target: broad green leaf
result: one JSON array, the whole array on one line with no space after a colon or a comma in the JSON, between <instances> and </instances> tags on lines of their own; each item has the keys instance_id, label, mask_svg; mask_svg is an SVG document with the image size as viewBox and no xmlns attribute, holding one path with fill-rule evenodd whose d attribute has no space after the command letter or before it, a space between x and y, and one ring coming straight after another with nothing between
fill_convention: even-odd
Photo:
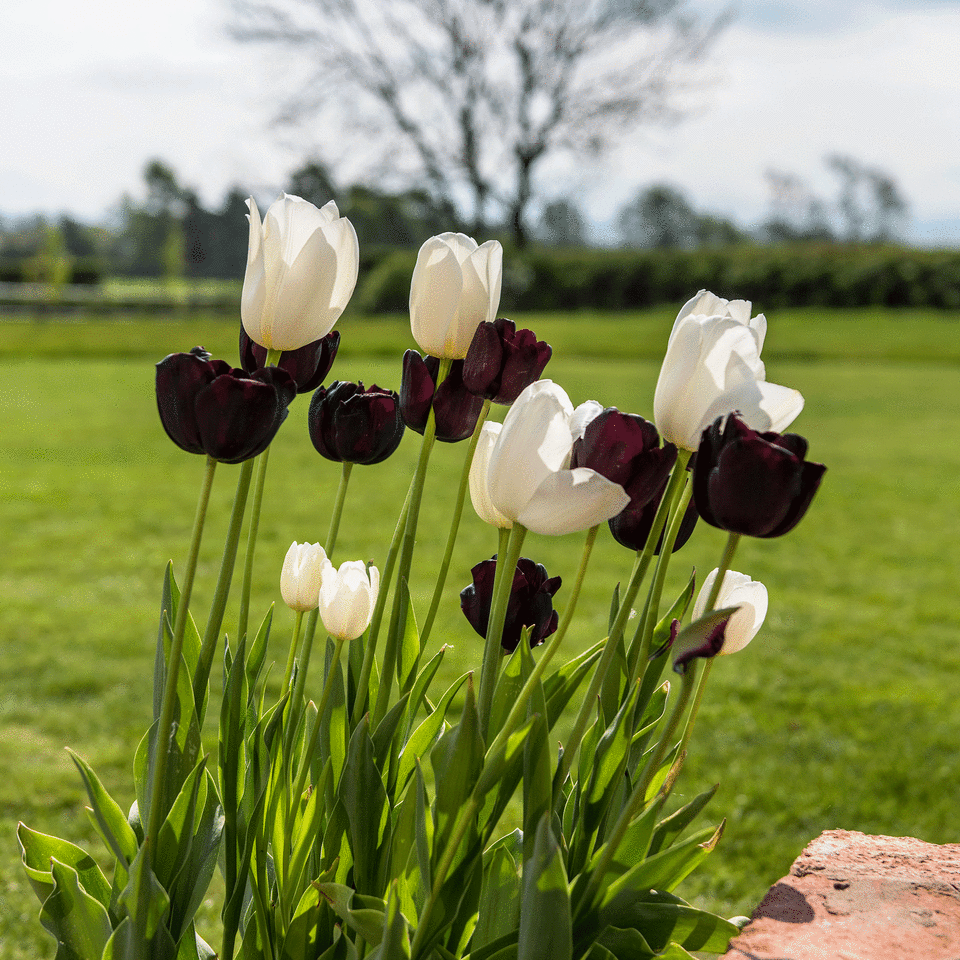
<instances>
[{"instance_id":1,"label":"broad green leaf","mask_svg":"<svg viewBox=\"0 0 960 960\"><path fill-rule=\"evenodd\" d=\"M114 930L104 949L101 960L142 960L143 950L143 944L137 942L136 934L131 920L129 916L123 918Z\"/></svg>"},{"instance_id":2,"label":"broad green leaf","mask_svg":"<svg viewBox=\"0 0 960 960\"><path fill-rule=\"evenodd\" d=\"M279 953L280 960L304 960L304 958L315 956L317 951L317 925L319 920L321 897L319 891L311 885L305 891L296 907L291 921L286 930Z\"/></svg>"},{"instance_id":3,"label":"broad green leaf","mask_svg":"<svg viewBox=\"0 0 960 960\"><path fill-rule=\"evenodd\" d=\"M484 830L484 836L488 837L511 801L524 775L523 760L531 733L537 724L543 725L541 714L536 714L529 718L507 738L503 745L494 752L488 752L479 778L475 787L475 793L478 798L484 797L497 787L497 793L488 797L481 809L479 821Z\"/></svg>"},{"instance_id":4,"label":"broad green leaf","mask_svg":"<svg viewBox=\"0 0 960 960\"><path fill-rule=\"evenodd\" d=\"M398 646L398 661L397 676L401 694L410 690L415 682L417 668L421 654L420 636L407 581L401 578L398 588L401 594L402 612L404 627Z\"/></svg>"},{"instance_id":5,"label":"broad green leaf","mask_svg":"<svg viewBox=\"0 0 960 960\"><path fill-rule=\"evenodd\" d=\"M152 940L169 908L169 896L148 864L145 847L141 847L130 868L128 883L120 897L120 903L130 917L138 940Z\"/></svg>"},{"instance_id":6,"label":"broad green leaf","mask_svg":"<svg viewBox=\"0 0 960 960\"><path fill-rule=\"evenodd\" d=\"M639 930L630 928L624 929L609 925L600 936L598 943L609 950L616 957L628 957L632 960L650 960L658 956Z\"/></svg>"},{"instance_id":7,"label":"broad green leaf","mask_svg":"<svg viewBox=\"0 0 960 960\"><path fill-rule=\"evenodd\" d=\"M370 960L410 960L410 941L408 924L401 911L396 880L391 885L388 896L386 920L383 939L379 945L370 955Z\"/></svg>"},{"instance_id":8,"label":"broad green leaf","mask_svg":"<svg viewBox=\"0 0 960 960\"><path fill-rule=\"evenodd\" d=\"M80 773L89 797L98 832L117 858L128 865L136 855L138 845L136 836L119 806L108 793L91 767L78 755L68 748L68 752Z\"/></svg>"},{"instance_id":9,"label":"broad green leaf","mask_svg":"<svg viewBox=\"0 0 960 960\"><path fill-rule=\"evenodd\" d=\"M246 660L245 670L248 689L253 692L257 684L266 657L275 606L272 602L259 628L253 643L250 647Z\"/></svg>"},{"instance_id":10,"label":"broad green leaf","mask_svg":"<svg viewBox=\"0 0 960 960\"><path fill-rule=\"evenodd\" d=\"M161 716L163 688L167 672L171 641L173 632L171 626L176 620L180 597L180 591L173 573L173 563L168 563L165 573L161 604L155 670L154 697L154 720ZM185 624L182 649L182 657L186 666L188 683L193 688L193 679L197 671L201 642L192 614L188 612ZM201 703L205 702L206 686L204 685Z\"/></svg>"},{"instance_id":11,"label":"broad green leaf","mask_svg":"<svg viewBox=\"0 0 960 960\"><path fill-rule=\"evenodd\" d=\"M379 767L386 767L392 756L391 747L403 720L407 709L409 698L409 691L402 694L399 700L387 713L378 725L372 737L376 761Z\"/></svg>"},{"instance_id":12,"label":"broad green leaf","mask_svg":"<svg viewBox=\"0 0 960 960\"><path fill-rule=\"evenodd\" d=\"M519 643L499 673L494 690L490 711L489 736L491 741L501 729L514 705L529 674L526 665L529 659L523 656L524 643Z\"/></svg>"},{"instance_id":13,"label":"broad green leaf","mask_svg":"<svg viewBox=\"0 0 960 960\"><path fill-rule=\"evenodd\" d=\"M423 668L419 673L411 691L407 716L407 721L404 733L404 742L408 739L416 719L419 709L432 682L441 664L448 646L444 645L440 649Z\"/></svg>"},{"instance_id":14,"label":"broad green leaf","mask_svg":"<svg viewBox=\"0 0 960 960\"><path fill-rule=\"evenodd\" d=\"M579 655L569 660L544 680L543 686L547 709L548 726L551 730L595 662L601 656L606 640L601 640Z\"/></svg>"},{"instance_id":15,"label":"broad green leaf","mask_svg":"<svg viewBox=\"0 0 960 960\"><path fill-rule=\"evenodd\" d=\"M66 951L65 956L77 960L100 960L112 932L110 920L105 906L82 886L78 872L72 867L54 858L50 859L50 870L53 881L53 890L44 902L40 914L41 924L62 944ZM58 957L63 952L58 949Z\"/></svg>"},{"instance_id":16,"label":"broad green leaf","mask_svg":"<svg viewBox=\"0 0 960 960\"><path fill-rule=\"evenodd\" d=\"M81 848L65 840L34 831L20 823L17 832L23 866L30 882L42 904L55 888L52 872L53 859L75 871L84 890L105 908L110 905L111 889L99 867L90 855Z\"/></svg>"},{"instance_id":17,"label":"broad green leaf","mask_svg":"<svg viewBox=\"0 0 960 960\"><path fill-rule=\"evenodd\" d=\"M479 916L471 944L471 953L503 936L517 930L520 918L521 882L519 866L510 851L508 844L498 843L484 855L484 869L480 900Z\"/></svg>"},{"instance_id":18,"label":"broad green leaf","mask_svg":"<svg viewBox=\"0 0 960 960\"><path fill-rule=\"evenodd\" d=\"M684 806L659 823L654 831L650 847L651 854L655 854L671 845L674 841L699 814L706 806L719 788L719 783L700 794Z\"/></svg>"},{"instance_id":19,"label":"broad green leaf","mask_svg":"<svg viewBox=\"0 0 960 960\"><path fill-rule=\"evenodd\" d=\"M383 936L386 913L386 904L371 897L361 897L351 888L337 883L321 882L314 886L341 919L371 945L379 944ZM358 900L358 906L354 907L354 900Z\"/></svg>"},{"instance_id":20,"label":"broad green leaf","mask_svg":"<svg viewBox=\"0 0 960 960\"><path fill-rule=\"evenodd\" d=\"M195 813L200 790L205 786L203 774L207 758L203 758L186 781L160 829L153 858L153 867L159 881L169 891L180 868L189 856L192 845Z\"/></svg>"},{"instance_id":21,"label":"broad green leaf","mask_svg":"<svg viewBox=\"0 0 960 960\"><path fill-rule=\"evenodd\" d=\"M518 947L518 960L572 960L573 952L571 911L569 889L560 851L552 832L549 815L543 815L537 828L533 856L524 866Z\"/></svg>"}]
</instances>

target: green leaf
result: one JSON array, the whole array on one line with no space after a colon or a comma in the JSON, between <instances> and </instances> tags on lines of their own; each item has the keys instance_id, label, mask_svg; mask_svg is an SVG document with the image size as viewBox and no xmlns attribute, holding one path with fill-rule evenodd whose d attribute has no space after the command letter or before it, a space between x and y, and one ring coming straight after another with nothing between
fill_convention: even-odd
<instances>
[{"instance_id":1,"label":"green leaf","mask_svg":"<svg viewBox=\"0 0 960 960\"><path fill-rule=\"evenodd\" d=\"M383 767L387 765L391 746L404 717L409 701L409 692L402 694L399 700L387 713L378 725L373 735L374 753L378 766Z\"/></svg>"},{"instance_id":2,"label":"green leaf","mask_svg":"<svg viewBox=\"0 0 960 960\"><path fill-rule=\"evenodd\" d=\"M530 659L523 656L524 643L519 643L512 654L507 658L506 663L500 671L494 690L491 706L488 734L491 740L499 733L516 701L529 674L526 665Z\"/></svg>"},{"instance_id":3,"label":"green leaf","mask_svg":"<svg viewBox=\"0 0 960 960\"><path fill-rule=\"evenodd\" d=\"M569 660L549 676L543 684L547 710L548 727L552 729L595 662L601 655L606 641L602 640L576 657Z\"/></svg>"},{"instance_id":4,"label":"green leaf","mask_svg":"<svg viewBox=\"0 0 960 960\"><path fill-rule=\"evenodd\" d=\"M446 691L434 710L421 723L409 738L401 751L395 788L397 793L402 792L409 777L412 773L418 760L428 753L439 735L443 726L446 713L452 700L469 675L464 674Z\"/></svg>"},{"instance_id":5,"label":"green leaf","mask_svg":"<svg viewBox=\"0 0 960 960\"><path fill-rule=\"evenodd\" d=\"M251 692L256 686L266 657L275 604L272 603L259 628L253 643L250 648L246 660L245 674L248 688Z\"/></svg>"},{"instance_id":6,"label":"green leaf","mask_svg":"<svg viewBox=\"0 0 960 960\"><path fill-rule=\"evenodd\" d=\"M383 939L379 945L370 955L370 960L410 960L410 941L408 924L400 909L399 897L397 890L397 882L393 881L388 895L386 920Z\"/></svg>"},{"instance_id":7,"label":"green leaf","mask_svg":"<svg viewBox=\"0 0 960 960\"><path fill-rule=\"evenodd\" d=\"M85 761L67 747L68 753L80 772L91 803L91 807L98 833L117 858L128 865L136 855L138 845L136 836L129 824L122 810L105 789L93 770Z\"/></svg>"},{"instance_id":8,"label":"green leaf","mask_svg":"<svg viewBox=\"0 0 960 960\"><path fill-rule=\"evenodd\" d=\"M650 854L657 854L660 850L671 846L674 841L699 814L706 806L719 788L719 783L699 795L658 824L653 834L650 847Z\"/></svg>"},{"instance_id":9,"label":"green leaf","mask_svg":"<svg viewBox=\"0 0 960 960\"><path fill-rule=\"evenodd\" d=\"M154 719L159 719L162 708L162 698L172 637L172 625L176 620L180 597L180 592L174 576L172 563L168 563L165 573L161 604L161 610L158 633L154 691ZM197 670L201 645L201 640L192 616L189 611L185 623L182 650L182 657L186 665L188 682L192 681ZM204 684L200 704L205 703L206 689Z\"/></svg>"},{"instance_id":10,"label":"green leaf","mask_svg":"<svg viewBox=\"0 0 960 960\"><path fill-rule=\"evenodd\" d=\"M571 914L569 888L560 850L553 835L549 815L542 816L537 828L532 859L524 864L524 868L518 948L518 960L572 960L573 952Z\"/></svg>"},{"instance_id":11,"label":"green leaf","mask_svg":"<svg viewBox=\"0 0 960 960\"><path fill-rule=\"evenodd\" d=\"M414 683L421 652L420 635L406 579L401 578L398 588L400 592L404 629L399 641L397 654L398 658L397 673L400 693L408 692Z\"/></svg>"},{"instance_id":12,"label":"green leaf","mask_svg":"<svg viewBox=\"0 0 960 960\"><path fill-rule=\"evenodd\" d=\"M410 732L413 728L419 709L432 682L441 664L448 646L444 644L419 673L412 689L408 703L409 707L404 735L404 740L409 739Z\"/></svg>"},{"instance_id":13,"label":"green leaf","mask_svg":"<svg viewBox=\"0 0 960 960\"><path fill-rule=\"evenodd\" d=\"M598 943L611 952L614 957L628 957L632 960L651 960L657 956L655 952L639 930L630 928L624 929L612 926L608 926L600 936Z\"/></svg>"},{"instance_id":14,"label":"green leaf","mask_svg":"<svg viewBox=\"0 0 960 960\"><path fill-rule=\"evenodd\" d=\"M336 883L322 882L314 886L341 919L371 945L378 945L383 937L386 912L386 904L371 897L361 897L350 887ZM356 898L360 909L354 909L353 902Z\"/></svg>"},{"instance_id":15,"label":"green leaf","mask_svg":"<svg viewBox=\"0 0 960 960\"><path fill-rule=\"evenodd\" d=\"M478 921L471 942L471 955L480 948L517 930L520 918L521 884L520 870L517 862L511 851L511 845L515 849L521 845L519 831L515 831L507 840L512 838L513 842L498 842L484 854L484 865Z\"/></svg>"},{"instance_id":16,"label":"green leaf","mask_svg":"<svg viewBox=\"0 0 960 960\"><path fill-rule=\"evenodd\" d=\"M41 923L57 940L64 949L58 951L58 957L80 960L100 960L112 932L110 920L105 906L88 892L81 883L76 869L53 858L50 862L50 870L53 882L53 890L44 902L40 914Z\"/></svg>"},{"instance_id":17,"label":"green leaf","mask_svg":"<svg viewBox=\"0 0 960 960\"><path fill-rule=\"evenodd\" d=\"M55 885L52 873L52 863L54 859L75 871L84 890L105 908L110 905L111 889L99 867L90 855L81 848L65 840L34 831L20 823L17 830L22 862L26 873L41 903L49 897Z\"/></svg>"},{"instance_id":18,"label":"green leaf","mask_svg":"<svg viewBox=\"0 0 960 960\"><path fill-rule=\"evenodd\" d=\"M120 903L131 919L138 942L148 941L152 940L169 908L169 896L148 864L146 854L146 847L141 847L130 867L128 884L120 896Z\"/></svg>"}]
</instances>

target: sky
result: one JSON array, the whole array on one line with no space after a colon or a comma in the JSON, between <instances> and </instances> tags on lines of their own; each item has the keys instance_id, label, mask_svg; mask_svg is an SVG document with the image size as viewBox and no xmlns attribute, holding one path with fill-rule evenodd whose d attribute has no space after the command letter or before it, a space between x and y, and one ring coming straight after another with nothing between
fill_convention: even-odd
<instances>
[{"instance_id":1,"label":"sky","mask_svg":"<svg viewBox=\"0 0 960 960\"><path fill-rule=\"evenodd\" d=\"M799 176L813 192L830 199L838 187L823 158L832 153L846 154L894 176L910 208L907 239L926 246L960 245L960 0L739 0L733 20L712 47L703 83L689 100L689 115L677 125L644 127L599 164L558 163L547 172L555 193L576 196L602 239L623 203L651 183L669 183L685 194L696 209L725 215L745 227L759 222L771 208L765 172L772 169ZM163 158L208 205L217 205L232 184L266 198L279 191L312 146L303 135L272 125L283 71L269 50L238 44L229 37L230 0L166 0L162 5L125 0L34 0L5 8L5 53L0 62L0 216L68 212L89 222L102 220L124 194L142 196L142 171L148 159ZM709 13L730 6L722 0L689 0L692 9Z\"/></svg>"}]
</instances>

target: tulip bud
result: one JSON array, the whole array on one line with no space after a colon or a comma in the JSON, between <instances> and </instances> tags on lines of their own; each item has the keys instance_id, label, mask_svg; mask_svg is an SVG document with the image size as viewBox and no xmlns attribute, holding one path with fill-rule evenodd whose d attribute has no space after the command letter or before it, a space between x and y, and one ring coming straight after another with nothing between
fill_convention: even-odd
<instances>
[{"instance_id":1,"label":"tulip bud","mask_svg":"<svg viewBox=\"0 0 960 960\"><path fill-rule=\"evenodd\" d=\"M330 331L350 300L357 281L359 264L359 246L354 228L346 218L341 217L333 200L320 209L298 197L285 194L270 206L262 223L255 200L249 198L249 247L241 301L241 316L244 328L252 340L265 348L292 351L319 340Z\"/></svg>"},{"instance_id":2,"label":"tulip bud","mask_svg":"<svg viewBox=\"0 0 960 960\"><path fill-rule=\"evenodd\" d=\"M346 561L337 569L326 559L324 566L319 594L319 615L328 633L337 640L352 640L360 637L370 624L379 589L379 570L374 566L367 567L362 561Z\"/></svg>"},{"instance_id":3,"label":"tulip bud","mask_svg":"<svg viewBox=\"0 0 960 960\"><path fill-rule=\"evenodd\" d=\"M424 353L441 358L464 359L480 322L494 320L499 303L502 275L502 248L498 241L488 241L479 247L474 239L458 233L445 233L425 241L419 252L412 279L409 305L413 337Z\"/></svg>"},{"instance_id":4,"label":"tulip bud","mask_svg":"<svg viewBox=\"0 0 960 960\"><path fill-rule=\"evenodd\" d=\"M764 315L750 319L751 304L746 301L727 301L705 291L701 291L680 310L669 339L654 398L654 418L661 435L679 447L692 451L697 449L702 431L718 416L739 409L747 421L759 429L782 430L794 420L803 407L803 397L795 390L766 382L764 365L759 358L767 325Z\"/></svg>"},{"instance_id":5,"label":"tulip bud","mask_svg":"<svg viewBox=\"0 0 960 960\"><path fill-rule=\"evenodd\" d=\"M327 559L325 552L319 543L309 544L300 544L293 542L285 557L281 573L280 586L282 599L292 610L306 612L317 607L323 567Z\"/></svg>"},{"instance_id":6,"label":"tulip bud","mask_svg":"<svg viewBox=\"0 0 960 960\"><path fill-rule=\"evenodd\" d=\"M531 648L539 645L558 628L558 614L553 608L553 597L561 585L561 577L548 578L546 569L529 558L520 557L514 574L501 642L502 647L509 653L516 649L525 628L531 627L530 640ZM461 609L474 630L482 637L486 637L493 596L493 587L496 568L496 557L478 564L472 568L473 582L461 591Z\"/></svg>"},{"instance_id":7,"label":"tulip bud","mask_svg":"<svg viewBox=\"0 0 960 960\"><path fill-rule=\"evenodd\" d=\"M340 332L332 331L325 336L298 349L282 353L277 366L289 373L296 383L298 394L310 392L320 386L330 371L338 351L340 340ZM242 367L249 375L266 365L267 349L252 341L241 324L239 339L239 349Z\"/></svg>"},{"instance_id":8,"label":"tulip bud","mask_svg":"<svg viewBox=\"0 0 960 960\"><path fill-rule=\"evenodd\" d=\"M623 546L636 551L642 550L645 546L661 502L666 492L668 481L666 479L654 497L641 506L637 506L633 498L623 511L608 521L608 526L615 540ZM672 552L676 552L686 544L696 526L698 515L694 501L691 499L682 518ZM664 528L653 553L659 557L666 531Z\"/></svg>"},{"instance_id":9,"label":"tulip bud","mask_svg":"<svg viewBox=\"0 0 960 960\"><path fill-rule=\"evenodd\" d=\"M430 409L434 409L437 440L448 442L456 442L469 438L473 433L484 401L465 389L462 379L463 360L453 361L448 375L440 385L435 385L441 361L435 357L422 358L417 351L410 349L404 354L402 380L400 392L400 412L407 427L422 435L426 427Z\"/></svg>"},{"instance_id":10,"label":"tulip bud","mask_svg":"<svg viewBox=\"0 0 960 960\"><path fill-rule=\"evenodd\" d=\"M808 441L795 434L758 433L748 427L737 413L717 419L703 434L693 473L693 494L699 514L713 526L744 535L767 538L783 535L794 527L806 512L818 488L826 468L822 464L804 461Z\"/></svg>"},{"instance_id":11,"label":"tulip bud","mask_svg":"<svg viewBox=\"0 0 960 960\"><path fill-rule=\"evenodd\" d=\"M527 386L539 379L552 354L552 349L547 343L538 341L532 331L524 329L517 331L512 320L499 318L494 321L481 323L477 329L464 361L463 380L465 387L475 395L500 404L512 404Z\"/></svg>"},{"instance_id":12,"label":"tulip bud","mask_svg":"<svg viewBox=\"0 0 960 960\"><path fill-rule=\"evenodd\" d=\"M258 455L269 445L287 414L287 407L296 394L296 386L289 374L275 367L264 368L249 376L220 360L211 360L208 353L199 347L190 352L169 355L156 365L156 395L161 422L168 435L180 448L192 453L205 454L224 463L237 463Z\"/></svg>"},{"instance_id":13,"label":"tulip bud","mask_svg":"<svg viewBox=\"0 0 960 960\"><path fill-rule=\"evenodd\" d=\"M362 383L334 381L329 388L319 387L312 396L308 414L308 427L311 440L319 453L330 460L368 465L378 463L390 456L398 447L404 431L404 424L400 415L398 394L373 385L365 390Z\"/></svg>"}]
</instances>

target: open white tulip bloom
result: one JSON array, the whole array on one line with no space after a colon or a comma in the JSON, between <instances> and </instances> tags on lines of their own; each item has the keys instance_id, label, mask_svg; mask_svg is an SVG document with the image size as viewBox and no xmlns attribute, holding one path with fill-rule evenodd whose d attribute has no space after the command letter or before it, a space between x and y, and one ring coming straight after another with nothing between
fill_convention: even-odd
<instances>
[{"instance_id":1,"label":"open white tulip bloom","mask_svg":"<svg viewBox=\"0 0 960 960\"><path fill-rule=\"evenodd\" d=\"M537 533L560 535L592 527L619 513L630 500L621 486L588 468L569 469L572 446L587 424L602 408L592 401L574 410L566 393L551 380L540 380L526 388L511 407L490 449L486 475L487 497L492 508L507 520L518 523Z\"/></svg>"},{"instance_id":2,"label":"open white tulip bloom","mask_svg":"<svg viewBox=\"0 0 960 960\"><path fill-rule=\"evenodd\" d=\"M249 247L241 303L241 317L244 329L253 341L269 349L294 350L323 337L331 330L352 296L358 278L359 248L356 233L350 221L341 217L333 200L320 209L299 197L284 194L270 206L262 223L255 200L249 198Z\"/></svg>"},{"instance_id":3,"label":"open white tulip bloom","mask_svg":"<svg viewBox=\"0 0 960 960\"><path fill-rule=\"evenodd\" d=\"M424 352L440 358L461 359L465 357L477 328L483 321L494 321L499 304L502 278L502 247L498 241L488 241L479 246L472 238L460 233L445 233L427 240L420 249L412 278L409 304L413 337Z\"/></svg>"},{"instance_id":4,"label":"open white tulip bloom","mask_svg":"<svg viewBox=\"0 0 960 960\"><path fill-rule=\"evenodd\" d=\"M328 559L325 563L319 594L319 614L326 630L334 639L351 640L360 637L370 624L379 590L379 570L374 566L367 567L362 561L345 561L337 570Z\"/></svg>"},{"instance_id":5,"label":"open white tulip bloom","mask_svg":"<svg viewBox=\"0 0 960 960\"><path fill-rule=\"evenodd\" d=\"M306 612L317 607L323 567L328 561L324 550L318 543L310 544L293 542L287 552L281 572L280 585L282 599L292 610Z\"/></svg>"},{"instance_id":6,"label":"open white tulip bloom","mask_svg":"<svg viewBox=\"0 0 960 960\"><path fill-rule=\"evenodd\" d=\"M663 439L691 451L698 449L702 432L719 416L738 410L746 423L754 430L782 432L803 409L803 397L797 390L765 382L765 366L759 358L767 326L764 315L750 318L750 301L728 301L706 291L701 291L681 309L672 330L655 392L654 421Z\"/></svg>"},{"instance_id":7,"label":"open white tulip bloom","mask_svg":"<svg viewBox=\"0 0 960 960\"><path fill-rule=\"evenodd\" d=\"M477 514L485 522L502 529L510 529L513 525L512 521L501 513L494 505L490 497L488 482L488 474L490 455L502 429L502 424L495 422L488 422L483 425L471 464L469 476L469 488L472 503Z\"/></svg>"},{"instance_id":8,"label":"open white tulip bloom","mask_svg":"<svg viewBox=\"0 0 960 960\"><path fill-rule=\"evenodd\" d=\"M717 609L735 607L739 608L730 618L726 626L723 645L718 655L728 655L743 649L757 634L765 618L768 607L768 595L766 587L760 582L751 580L749 576L729 569L725 575L716 603ZM706 578L694 606L691 621L696 621L704 615L705 607L718 572L716 567Z\"/></svg>"}]
</instances>

